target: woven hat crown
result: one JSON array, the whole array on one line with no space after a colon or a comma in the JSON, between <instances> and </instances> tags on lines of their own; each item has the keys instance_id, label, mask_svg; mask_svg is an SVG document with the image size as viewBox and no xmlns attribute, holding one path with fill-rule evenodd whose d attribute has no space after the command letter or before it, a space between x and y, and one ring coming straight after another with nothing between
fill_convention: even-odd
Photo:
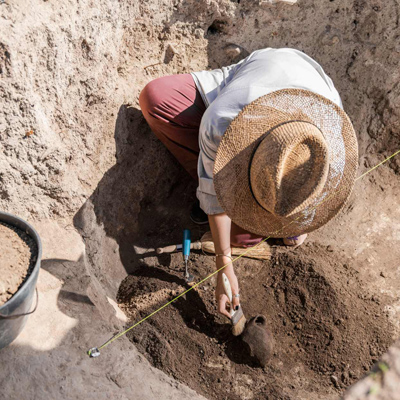
<instances>
[{"instance_id":1,"label":"woven hat crown","mask_svg":"<svg viewBox=\"0 0 400 400\"><path fill-rule=\"evenodd\" d=\"M292 121L276 126L262 137L254 151L250 166L250 183L253 196L260 206L274 215L282 217L288 217L304 209L316 199L325 185L329 168L328 146L321 131L314 125L308 122L300 121Z\"/></svg>"},{"instance_id":2,"label":"woven hat crown","mask_svg":"<svg viewBox=\"0 0 400 400\"><path fill-rule=\"evenodd\" d=\"M258 98L244 107L228 126L218 147L214 165L213 179L216 193L221 206L234 223L250 232L269 237L285 237L294 236L314 231L336 216L350 195L355 179L358 163L358 148L356 135L350 119L340 106L325 97L305 89L289 88L269 93Z\"/></svg>"}]
</instances>

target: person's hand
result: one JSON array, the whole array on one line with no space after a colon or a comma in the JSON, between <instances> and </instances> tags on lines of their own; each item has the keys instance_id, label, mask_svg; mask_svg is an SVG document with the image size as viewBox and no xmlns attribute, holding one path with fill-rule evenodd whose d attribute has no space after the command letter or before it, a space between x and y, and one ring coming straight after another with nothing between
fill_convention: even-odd
<instances>
[{"instance_id":1,"label":"person's hand","mask_svg":"<svg viewBox=\"0 0 400 400\"><path fill-rule=\"evenodd\" d=\"M216 268L218 270L224 267L217 275L216 298L218 305L218 312L230 319L230 314L227 310L234 309L239 306L239 297L233 297L232 305L230 304L228 296L225 293L222 277L222 273L225 273L229 281L233 295L239 295L239 290L238 281L233 268L231 256L231 243L230 239L231 225L231 221L225 212L220 214L209 215L209 222L216 253Z\"/></svg>"},{"instance_id":2,"label":"person's hand","mask_svg":"<svg viewBox=\"0 0 400 400\"><path fill-rule=\"evenodd\" d=\"M230 311L232 306L234 310L239 306L240 302L238 297L233 297L231 305L228 297L225 292L224 286L223 284L222 273L225 273L230 283L232 291L232 295L239 294L239 288L238 281L233 268L232 264L229 264L221 271L217 275L216 295L216 299L218 306L218 312L226 317L231 318L229 311ZM224 265L230 261L230 259L226 257L222 257L224 261L218 260L219 256L217 259L217 268L220 268Z\"/></svg>"}]
</instances>

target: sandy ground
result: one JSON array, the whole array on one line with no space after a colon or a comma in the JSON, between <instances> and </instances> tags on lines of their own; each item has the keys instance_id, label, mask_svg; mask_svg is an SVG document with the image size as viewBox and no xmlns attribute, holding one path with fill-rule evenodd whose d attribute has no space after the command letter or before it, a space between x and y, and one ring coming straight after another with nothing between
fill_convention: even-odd
<instances>
[{"instance_id":1,"label":"sandy ground","mask_svg":"<svg viewBox=\"0 0 400 400\"><path fill-rule=\"evenodd\" d=\"M126 338L119 342L94 363L82 355L87 348L100 343L125 323L115 300L122 280L143 266L169 265L169 258L143 257L143 249L180 242L183 228L190 227L194 236L200 237L200 231L190 224L187 214L194 197L195 186L149 130L141 114L137 101L140 91L147 82L159 76L227 65L262 47L293 47L304 51L321 63L336 85L359 138L360 174L400 148L399 23L399 0L337 0L320 2L300 0L293 6L281 3L216 0L117 2L109 0L54 3L18 0L0 3L0 208L26 218L36 226L46 221L61 227L58 235L49 229L40 230L43 240L67 237L71 229L78 229L84 241L85 255L79 262L82 252L75 258L61 254L70 244L50 246L54 254L48 255L39 279L40 294L45 299L18 340L0 353L0 358L7 371L0 377L3 393L9 398L16 394L21 398L75 398L105 397L110 393L123 398L195 397L192 391L150 366ZM400 160L398 156L358 182L351 199L339 217L311 236L309 242L317 248L330 248L334 262L350 265L356 273L353 284L368 298L379 297L394 331L399 329L400 246L399 173ZM383 398L394 386L396 351L395 347L389 356L394 369L380 381L387 388L370 398ZM238 52L232 51L231 43L240 47ZM134 360L127 369L125 360Z\"/></svg>"},{"instance_id":2,"label":"sandy ground","mask_svg":"<svg viewBox=\"0 0 400 400\"><path fill-rule=\"evenodd\" d=\"M86 293L87 286L90 279L86 274L83 242L75 230L51 221L35 222L35 227L42 239L44 251L42 265L38 280L39 300L38 310L32 315L20 336L8 347L0 351L1 372L0 377L0 399L44 400L51 399L152 399L156 398L175 399L202 399L196 393L181 385L150 365L125 338L118 341L111 350L104 350L99 358L91 359L86 354L87 350L112 336L114 332L110 326L105 323Z\"/></svg>"},{"instance_id":3,"label":"sandy ground","mask_svg":"<svg viewBox=\"0 0 400 400\"><path fill-rule=\"evenodd\" d=\"M85 353L88 348L95 346L112 336L115 331L104 319L87 295L90 278L84 258L85 247L81 238L71 226L51 221L32 222L41 236L45 251L38 283L39 295L39 307L37 312L31 316L25 329L14 343L0 352L0 360L3 367L0 381L3 398L42 399L55 398L64 399L75 398L79 399L106 398L112 396L123 399L134 398L140 399L169 398L173 399L200 398L180 384L150 366L147 360L143 358L127 338L121 338L102 352L101 358L95 359L88 359ZM346 399L396 399L398 392L398 347L393 347L384 359L394 367L388 372L371 377L354 387ZM381 389L375 397L365 395L369 390L382 384L393 391L391 397L379 396ZM233 389L241 393L246 393L247 380L241 380ZM123 314L114 312L116 320L123 326L126 322L126 318ZM297 398L312 399L313 393L304 389ZM331 399L338 398L334 386L325 380L326 387L331 389ZM180 256L176 254L174 261L178 274L181 269ZM381 272L388 277L392 272L383 265ZM165 296L162 292L157 301L163 300ZM165 256L160 262L165 263ZM305 386L311 381L304 381Z\"/></svg>"}]
</instances>

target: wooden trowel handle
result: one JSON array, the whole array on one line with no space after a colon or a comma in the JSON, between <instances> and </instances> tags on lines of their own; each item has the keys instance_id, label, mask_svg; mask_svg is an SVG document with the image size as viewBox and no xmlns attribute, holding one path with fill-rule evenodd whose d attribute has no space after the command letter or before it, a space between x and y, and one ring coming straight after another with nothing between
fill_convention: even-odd
<instances>
[{"instance_id":1,"label":"wooden trowel handle","mask_svg":"<svg viewBox=\"0 0 400 400\"><path fill-rule=\"evenodd\" d=\"M231 286L229 280L225 274L223 272L222 275L223 284L225 292L225 293L229 299L230 303L231 303L230 308L231 308L230 312L231 316L232 316L234 312L232 304L232 293Z\"/></svg>"},{"instance_id":2,"label":"wooden trowel handle","mask_svg":"<svg viewBox=\"0 0 400 400\"><path fill-rule=\"evenodd\" d=\"M158 248L156 250L157 254L170 253L180 251L182 251L182 244L178 244L176 245L172 245L164 247ZM200 250L201 248L201 243L202 242L199 241L191 243L190 249L195 250Z\"/></svg>"},{"instance_id":3,"label":"wooden trowel handle","mask_svg":"<svg viewBox=\"0 0 400 400\"><path fill-rule=\"evenodd\" d=\"M172 245L156 249L157 254L170 253L177 251L182 250L182 245L180 244L178 245Z\"/></svg>"}]
</instances>

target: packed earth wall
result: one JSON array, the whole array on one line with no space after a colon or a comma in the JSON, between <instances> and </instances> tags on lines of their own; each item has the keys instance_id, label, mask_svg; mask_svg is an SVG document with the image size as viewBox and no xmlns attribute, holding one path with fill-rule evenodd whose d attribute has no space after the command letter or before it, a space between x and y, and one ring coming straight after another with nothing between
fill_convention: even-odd
<instances>
[{"instance_id":1,"label":"packed earth wall","mask_svg":"<svg viewBox=\"0 0 400 400\"><path fill-rule=\"evenodd\" d=\"M397 1L357 0L351 2L338 0L317 2L303 0L293 5L254 1L188 1L107 2L66 2L62 3L22 1L2 4L0 59L1 77L1 97L2 169L1 207L25 216L62 218L73 215L93 192L104 173L115 164L122 152L137 150L137 142L143 139L131 132L123 149L116 149L114 133L119 111L122 106L138 108L138 94L145 84L156 77L230 64L259 48L270 47L293 47L303 51L318 61L332 78L342 97L345 108L351 117L359 136L361 169L395 150L399 143L399 30L399 5ZM389 165L398 174L399 161L395 158ZM228 45L233 43L239 48L231 50Z\"/></svg>"}]
</instances>

